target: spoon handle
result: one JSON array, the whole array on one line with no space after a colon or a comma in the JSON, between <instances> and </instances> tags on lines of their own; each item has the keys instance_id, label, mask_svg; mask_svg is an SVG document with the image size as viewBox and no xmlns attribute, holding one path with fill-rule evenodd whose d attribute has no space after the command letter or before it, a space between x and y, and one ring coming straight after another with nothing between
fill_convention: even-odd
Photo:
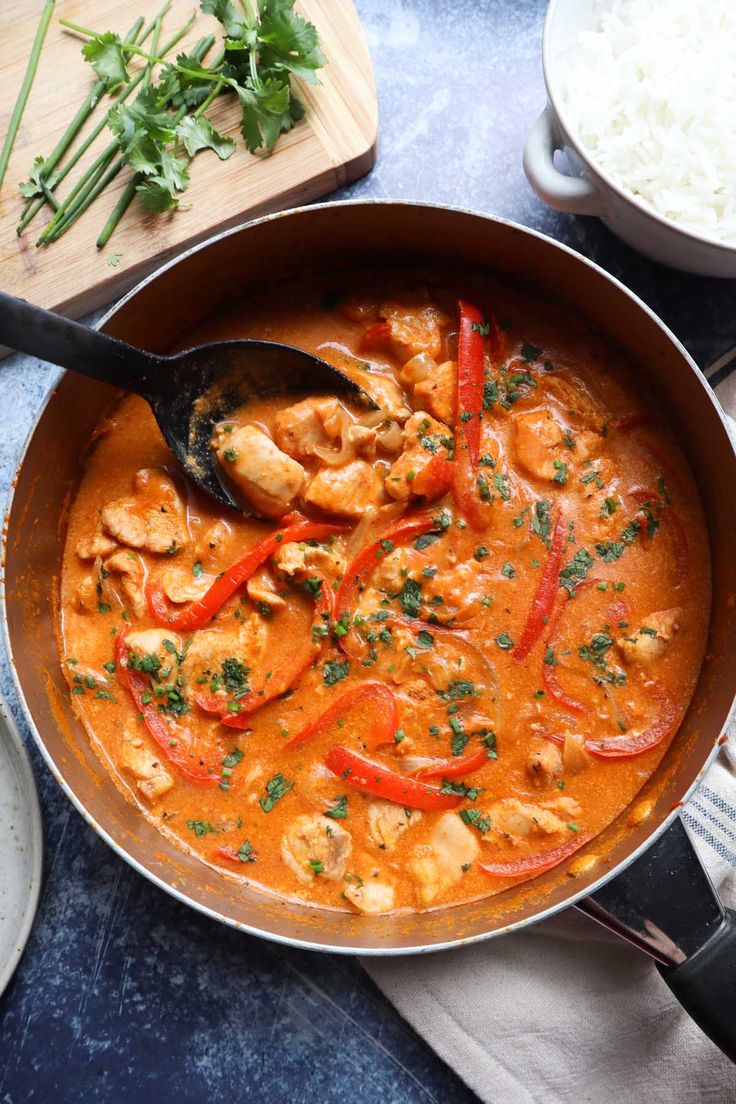
<instances>
[{"instance_id":1,"label":"spoon handle","mask_svg":"<svg viewBox=\"0 0 736 1104\"><path fill-rule=\"evenodd\" d=\"M101 381L129 390L145 392L147 382L161 362L161 358L115 339L89 327L0 291L0 344Z\"/></svg>"}]
</instances>

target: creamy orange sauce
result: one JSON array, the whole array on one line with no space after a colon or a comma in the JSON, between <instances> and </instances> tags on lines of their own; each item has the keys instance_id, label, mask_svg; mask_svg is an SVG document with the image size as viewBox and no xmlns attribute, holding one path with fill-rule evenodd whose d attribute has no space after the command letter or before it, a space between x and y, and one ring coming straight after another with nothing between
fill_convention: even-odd
<instances>
[{"instance_id":1,"label":"creamy orange sauce","mask_svg":"<svg viewBox=\"0 0 736 1104\"><path fill-rule=\"evenodd\" d=\"M60 642L64 667L79 717L102 744L119 783L147 816L205 861L274 892L325 907L377 911L438 907L498 892L513 883L492 867L555 853L564 857L611 822L633 799L661 759L690 700L704 652L710 602L709 545L696 489L684 457L637 374L571 316L500 286L439 275L402 281L355 277L350 295L332 286L281 288L187 336L183 344L242 336L276 339L316 352L355 378L383 408L377 419L348 406L319 422L318 453L291 432L300 395L255 400L220 427L215 441L223 455L230 439L246 441L245 455L221 460L257 479L254 429L286 457L283 507L267 487L268 521L222 510L183 479L144 401L129 395L103 423L71 512L61 582ZM472 494L478 499L469 517L454 487L417 496L413 487L431 457L459 462L464 424L456 408L459 294L499 324L483 337L485 398ZM145 592L158 585L175 620L256 543L276 531L287 508L344 528L313 545L286 541L202 628L179 632L153 617ZM467 774L424 776L425 790L442 790L452 809L416 808L363 791L326 765L338 745L375 763L369 784L391 772L416 781L424 770L483 751L482 763ZM337 592L356 555L406 520L429 513L437 522L426 534L387 541L364 576L342 624L319 616L319 585ZM287 746L334 703L362 683L380 684L383 691L347 706L300 746ZM120 655L141 681L169 739L157 743L121 672ZM549 562L560 551L552 602L529 649L522 647ZM616 741L652 743L648 751L611 757L594 753ZM397 718L387 744L374 748L375 732L385 730L392 700ZM289 693L257 706L279 679ZM262 462L272 475L282 462L271 450ZM223 724L212 703L229 719L245 717L242 729ZM355 481L340 475L357 463Z\"/></svg>"}]
</instances>

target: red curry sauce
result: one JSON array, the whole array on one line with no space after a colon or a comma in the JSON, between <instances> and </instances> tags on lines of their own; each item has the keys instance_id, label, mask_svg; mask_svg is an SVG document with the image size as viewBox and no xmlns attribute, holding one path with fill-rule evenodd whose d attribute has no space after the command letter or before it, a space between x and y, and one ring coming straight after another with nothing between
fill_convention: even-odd
<instances>
[{"instance_id":1,"label":"red curry sauce","mask_svg":"<svg viewBox=\"0 0 736 1104\"><path fill-rule=\"evenodd\" d=\"M60 635L64 666L78 714L103 747L116 781L161 829L208 862L277 893L328 907L374 912L442 906L493 893L567 858L630 803L661 759L690 700L704 652L710 601L709 553L701 507L686 461L641 381L575 318L492 283L423 276L410 280L355 278L352 291L296 286L263 297L187 337L187 343L236 336L266 337L299 345L342 367L376 399L377 414L327 396L281 396L252 402L215 430L213 444L227 476L265 521L223 511L185 482L144 401L128 395L103 422L71 512L63 569Z\"/></svg>"}]
</instances>

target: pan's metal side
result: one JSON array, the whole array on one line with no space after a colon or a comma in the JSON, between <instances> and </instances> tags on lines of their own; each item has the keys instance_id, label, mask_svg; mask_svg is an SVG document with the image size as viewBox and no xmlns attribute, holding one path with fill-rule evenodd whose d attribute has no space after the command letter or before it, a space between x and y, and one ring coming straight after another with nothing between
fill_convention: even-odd
<instances>
[{"instance_id":1,"label":"pan's metal side","mask_svg":"<svg viewBox=\"0 0 736 1104\"><path fill-rule=\"evenodd\" d=\"M70 706L53 636L53 594L63 543L65 505L80 476L80 459L92 428L109 397L109 391L65 376L46 406L26 447L8 517L4 628L15 666L16 683L36 740L59 781L85 817L129 863L179 900L216 918L268 938L325 950L369 954L421 952L486 938L542 918L596 890L638 856L675 816L674 807L688 796L710 760L732 704L736 679L736 618L724 596L736 593L736 566L728 551L728 489L736 480L736 459L719 411L705 383L680 345L640 302L598 268L550 240L512 224L456 210L401 203L323 205L266 219L213 239L148 279L105 318L106 331L158 352L166 352L195 322L233 305L234 289L242 296L276 278L321 269L417 263L489 268L537 293L575 305L607 339L615 341L649 373L700 478L714 551L715 596L711 645L694 701L671 751L648 786L654 806L649 820L630 829L622 818L603 838L610 843L606 873L599 878L600 866L574 881L558 870L492 899L414 916L358 917L305 908L226 878L180 850L164 836L113 786Z\"/></svg>"}]
</instances>

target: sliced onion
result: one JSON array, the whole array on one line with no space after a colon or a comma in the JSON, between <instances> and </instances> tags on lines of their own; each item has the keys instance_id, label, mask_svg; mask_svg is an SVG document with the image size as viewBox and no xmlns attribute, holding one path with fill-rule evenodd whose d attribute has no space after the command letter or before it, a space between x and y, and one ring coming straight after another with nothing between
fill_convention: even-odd
<instances>
[{"instance_id":1,"label":"sliced onion","mask_svg":"<svg viewBox=\"0 0 736 1104\"><path fill-rule=\"evenodd\" d=\"M389 419L385 429L378 429L378 442L383 451L390 453L398 453L402 448L404 441L403 431L399 423L393 420Z\"/></svg>"},{"instance_id":2,"label":"sliced onion","mask_svg":"<svg viewBox=\"0 0 736 1104\"><path fill-rule=\"evenodd\" d=\"M319 446L314 446L312 450L313 454L327 465L333 467L338 467L346 465L352 461L355 457L355 449L353 443L347 439L342 434L342 444L338 449Z\"/></svg>"},{"instance_id":3,"label":"sliced onion","mask_svg":"<svg viewBox=\"0 0 736 1104\"><path fill-rule=\"evenodd\" d=\"M579 733L572 733L568 731L564 735L563 754L563 761L565 772L575 775L589 766L590 761L584 746L585 742L585 736Z\"/></svg>"},{"instance_id":4,"label":"sliced onion","mask_svg":"<svg viewBox=\"0 0 736 1104\"><path fill-rule=\"evenodd\" d=\"M418 353L409 360L402 366L400 374L402 381L412 385L427 379L437 370L437 363L428 353Z\"/></svg>"}]
</instances>

